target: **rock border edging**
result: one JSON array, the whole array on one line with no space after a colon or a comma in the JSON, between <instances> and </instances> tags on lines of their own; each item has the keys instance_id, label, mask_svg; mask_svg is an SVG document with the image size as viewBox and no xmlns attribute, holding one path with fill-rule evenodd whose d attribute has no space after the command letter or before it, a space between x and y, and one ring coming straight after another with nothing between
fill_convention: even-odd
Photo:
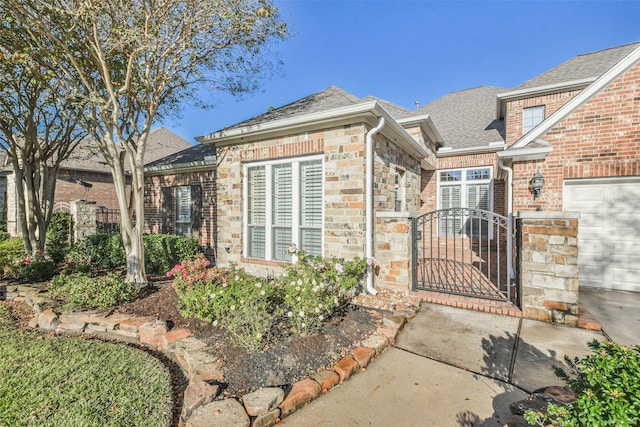
<instances>
[{"instance_id":1,"label":"rock border edging","mask_svg":"<svg viewBox=\"0 0 640 427\"><path fill-rule=\"evenodd\" d=\"M277 387L265 387L242 396L242 404L235 398L215 400L220 388L215 384L223 381L223 369L220 361L206 351L207 344L197 339L186 329L171 329L165 320L149 317L141 317L108 311L68 313L56 312L57 302L48 297L45 290L23 285L0 285L0 299L17 302L25 302L35 313L28 325L30 328L69 334L85 334L139 344L162 353L178 363L189 382L184 394L180 425L187 427L236 425L250 427L270 427L316 398L366 368L371 361L394 343L398 333L416 313L419 308L411 303L383 318L376 331L352 350L350 355L343 357L334 364L292 384L288 393Z\"/></svg>"}]
</instances>

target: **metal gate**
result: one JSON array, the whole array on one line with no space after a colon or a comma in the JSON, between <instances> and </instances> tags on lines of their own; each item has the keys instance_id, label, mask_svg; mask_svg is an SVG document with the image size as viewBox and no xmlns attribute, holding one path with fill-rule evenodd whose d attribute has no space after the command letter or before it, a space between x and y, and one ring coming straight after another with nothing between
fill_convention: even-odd
<instances>
[{"instance_id":1,"label":"metal gate","mask_svg":"<svg viewBox=\"0 0 640 427\"><path fill-rule=\"evenodd\" d=\"M412 261L414 289L420 289L490 299L517 302L514 268L514 232L510 218L489 211L467 208L452 208L430 212L413 219L413 248Z\"/></svg>"}]
</instances>

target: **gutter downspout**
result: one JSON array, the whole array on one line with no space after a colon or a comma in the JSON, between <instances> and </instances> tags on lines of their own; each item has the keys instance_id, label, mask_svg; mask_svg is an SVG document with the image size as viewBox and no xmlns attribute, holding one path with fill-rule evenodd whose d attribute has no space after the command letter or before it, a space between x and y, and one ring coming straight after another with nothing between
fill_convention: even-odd
<instances>
[{"instance_id":1,"label":"gutter downspout","mask_svg":"<svg viewBox=\"0 0 640 427\"><path fill-rule=\"evenodd\" d=\"M507 266L509 277L512 281L515 277L515 272L513 266L513 239L510 237L513 236L513 172L512 168L505 165L502 158L498 158L498 164L499 168L507 172L508 177L507 181L508 201L507 199L508 219L508 229L509 237L507 240L507 250L508 254L507 261Z\"/></svg>"},{"instance_id":2,"label":"gutter downspout","mask_svg":"<svg viewBox=\"0 0 640 427\"><path fill-rule=\"evenodd\" d=\"M378 125L367 133L366 138L366 207L366 223L365 238L366 242L365 257L368 261L373 255L373 229L374 207L373 175L374 163L373 136L379 132L384 127L385 123L384 117L380 117ZM376 266L372 264L367 266L366 285L366 291L375 296L377 292L373 285L373 270Z\"/></svg>"}]
</instances>

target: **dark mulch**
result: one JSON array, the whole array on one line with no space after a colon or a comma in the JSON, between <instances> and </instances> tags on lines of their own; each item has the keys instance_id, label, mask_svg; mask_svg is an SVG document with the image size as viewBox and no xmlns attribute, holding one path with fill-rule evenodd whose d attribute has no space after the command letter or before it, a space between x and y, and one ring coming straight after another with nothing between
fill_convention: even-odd
<instances>
[{"instance_id":1,"label":"dark mulch","mask_svg":"<svg viewBox=\"0 0 640 427\"><path fill-rule=\"evenodd\" d=\"M182 317L178 309L180 301L168 280L155 280L152 286L137 300L117 308L115 312L154 317L165 320L174 328L187 328L198 338L208 343L211 350L224 364L225 386L224 396L239 397L260 387L275 386L287 386L318 370L328 367L347 354L374 331L379 316L375 313L349 306L342 310L326 322L321 332L314 336L303 338L285 330L276 331L276 342L262 352L250 352L235 345L223 331L207 322Z\"/></svg>"}]
</instances>

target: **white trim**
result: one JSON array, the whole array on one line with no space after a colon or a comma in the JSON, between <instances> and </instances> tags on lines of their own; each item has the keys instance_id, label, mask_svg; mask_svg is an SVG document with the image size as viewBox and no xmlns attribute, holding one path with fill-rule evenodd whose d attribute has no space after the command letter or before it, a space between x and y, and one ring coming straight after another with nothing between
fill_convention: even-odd
<instances>
[{"instance_id":1,"label":"white trim","mask_svg":"<svg viewBox=\"0 0 640 427\"><path fill-rule=\"evenodd\" d=\"M506 145L503 141L495 141L497 142L492 142L487 146L480 146L465 148L440 147L436 152L436 157L442 157L457 156L463 154L469 154L490 153L498 151L505 149Z\"/></svg>"},{"instance_id":2,"label":"white trim","mask_svg":"<svg viewBox=\"0 0 640 427\"><path fill-rule=\"evenodd\" d=\"M242 163L243 187L243 221L242 228L244 237L243 246L243 256L248 259L262 259L249 256L248 203L248 168L265 166L265 253L264 260L274 261L273 246L273 179L272 166L276 165L287 164L291 165L292 171L292 199L291 204L292 214L291 223L292 243L300 248L300 164L313 161L320 161L322 173L322 223L320 227L321 237L321 256L324 256L325 212L324 177L325 169L324 154L319 154L289 158Z\"/></svg>"},{"instance_id":3,"label":"white trim","mask_svg":"<svg viewBox=\"0 0 640 427\"><path fill-rule=\"evenodd\" d=\"M589 86L557 110L541 123L511 146L511 148L521 148L534 141L547 132L573 112L589 100L604 88L636 64L640 59L640 46L597 79Z\"/></svg>"},{"instance_id":4,"label":"white trim","mask_svg":"<svg viewBox=\"0 0 640 427\"><path fill-rule=\"evenodd\" d=\"M551 144L542 140L537 140L538 143L544 144L546 146L538 147L511 149L500 151L496 153L499 159L512 159L512 161L544 160L548 154L552 152L553 148Z\"/></svg>"}]
</instances>

